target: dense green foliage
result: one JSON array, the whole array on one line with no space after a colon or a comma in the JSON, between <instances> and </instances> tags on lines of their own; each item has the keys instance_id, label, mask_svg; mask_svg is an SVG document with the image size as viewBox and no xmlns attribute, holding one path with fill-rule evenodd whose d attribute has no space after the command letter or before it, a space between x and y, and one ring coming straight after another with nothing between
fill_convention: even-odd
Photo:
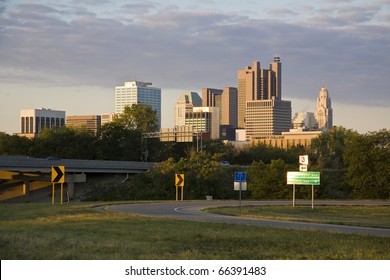
<instances>
[{"instance_id":1,"label":"dense green foliage","mask_svg":"<svg viewBox=\"0 0 390 280\"><path fill-rule=\"evenodd\" d=\"M309 170L321 172L321 185L316 188L316 197L326 199L348 198L371 199L390 199L390 131L385 129L379 131L362 134L340 127L335 127L331 130L314 139L310 148L298 147L286 150L260 145L248 146L239 149L229 144L225 144L221 141L202 141L202 152L196 153L196 143L161 143L156 139L148 139L148 161L160 162L153 170L137 176L125 182L114 182L109 186L96 186L94 195L90 199L108 200L175 199L174 173L185 173L185 199L204 199L206 195L222 199L237 198L238 194L233 189L234 171L247 170L248 191L244 192L244 198L261 199L285 199L291 197L291 188L286 185L286 171L298 171L298 155L308 154L310 159ZM63 158L117 160L141 160L143 152L141 142L141 134L155 128L156 119L147 107L127 107L124 113L116 117L114 122L103 125L96 135L85 130L66 127L58 129L42 131L39 138L32 140L26 138L0 133L0 155L25 155L35 157L53 156ZM310 198L311 189L303 186L297 188L297 198ZM220 161L229 161L231 166L221 166ZM141 117L143 112L151 113L152 117Z\"/></svg>"}]
</instances>

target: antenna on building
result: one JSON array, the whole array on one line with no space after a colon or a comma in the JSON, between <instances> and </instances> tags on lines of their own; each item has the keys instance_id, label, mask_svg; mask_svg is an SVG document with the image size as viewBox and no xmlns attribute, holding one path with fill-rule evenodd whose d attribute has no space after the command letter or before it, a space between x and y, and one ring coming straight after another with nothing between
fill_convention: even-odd
<instances>
[{"instance_id":1,"label":"antenna on building","mask_svg":"<svg viewBox=\"0 0 390 280\"><path fill-rule=\"evenodd\" d=\"M322 88L326 88L325 81L324 79L322 82Z\"/></svg>"}]
</instances>

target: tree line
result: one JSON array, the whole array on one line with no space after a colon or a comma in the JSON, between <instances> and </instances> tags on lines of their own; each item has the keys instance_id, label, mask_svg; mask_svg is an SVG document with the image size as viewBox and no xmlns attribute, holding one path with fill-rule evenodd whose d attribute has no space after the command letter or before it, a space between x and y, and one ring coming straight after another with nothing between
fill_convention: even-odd
<instances>
[{"instance_id":1,"label":"tree line","mask_svg":"<svg viewBox=\"0 0 390 280\"><path fill-rule=\"evenodd\" d=\"M315 138L310 148L298 147L288 150L284 150L265 146L260 144L239 149L215 141L210 143L199 153L193 150L178 159L171 157L161 162L152 170L141 174L126 182L114 182L115 187L108 189L102 185L96 187L96 192L90 199L100 200L175 199L175 174L185 174L185 182L184 193L185 199L204 199L207 195L217 199L231 199L238 198L238 192L233 190L234 175L235 171L247 171L247 178L248 190L243 193L243 198L254 199L292 199L292 186L286 186L286 172L299 170L298 156L304 154L308 154L310 159L309 171L320 171L321 184L315 187L315 197L321 199L390 199L390 130L384 130L362 134L340 127L335 127L330 131ZM307 186L297 186L296 191L296 199L311 199L311 188ZM220 166L221 159L230 161L230 166Z\"/></svg>"},{"instance_id":2,"label":"tree line","mask_svg":"<svg viewBox=\"0 0 390 280\"><path fill-rule=\"evenodd\" d=\"M316 188L316 197L326 199L390 199L390 130L384 129L364 134L338 126L312 140L311 147L299 146L286 150L259 144L238 148L218 140L203 141L200 152L196 152L196 143L183 143L161 142L157 139L148 139L148 161L159 162L154 169L136 176L125 182L113 182L109 187L97 184L90 199L98 200L157 199L174 199L174 178L176 173L185 173L185 199L204 199L206 195L221 199L235 198L238 194L233 189L234 171L247 171L248 188L243 197L254 199L289 199L292 195L291 187L286 185L286 172L299 170L298 155L308 154L310 160L309 171L321 171L321 185ZM34 157L45 157L52 156L60 158L114 160L139 161L143 159L143 151L142 133L157 130L157 116L150 106L138 104L126 108L123 114L116 116L113 122L105 124L95 134L84 128L65 127L54 129L44 129L36 140L0 132L0 155L24 155ZM309 198L311 194L309 188L303 186L297 188L297 198ZM221 166L221 160L230 162L230 166Z\"/></svg>"}]
</instances>

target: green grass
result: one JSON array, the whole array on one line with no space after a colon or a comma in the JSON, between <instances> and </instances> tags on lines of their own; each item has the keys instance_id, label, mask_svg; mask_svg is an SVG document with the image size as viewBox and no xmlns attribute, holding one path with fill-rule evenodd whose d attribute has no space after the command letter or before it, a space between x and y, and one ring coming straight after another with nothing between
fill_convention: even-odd
<instances>
[{"instance_id":1,"label":"green grass","mask_svg":"<svg viewBox=\"0 0 390 280\"><path fill-rule=\"evenodd\" d=\"M359 226L383 228L390 228L390 206L322 206L317 206L313 209L309 206L298 206L294 207L290 206L245 206L240 208L238 207L229 207L209 208L204 211L220 214L265 219L272 219L321 223Z\"/></svg>"},{"instance_id":2,"label":"green grass","mask_svg":"<svg viewBox=\"0 0 390 280\"><path fill-rule=\"evenodd\" d=\"M24 204L0 205L0 259L93 259L178 259L277 259L390 259L390 238L329 233L314 231L303 231L223 224L189 222L166 219L148 218L125 214L98 212L93 209L98 203L73 203L63 205L37 204Z\"/></svg>"}]
</instances>

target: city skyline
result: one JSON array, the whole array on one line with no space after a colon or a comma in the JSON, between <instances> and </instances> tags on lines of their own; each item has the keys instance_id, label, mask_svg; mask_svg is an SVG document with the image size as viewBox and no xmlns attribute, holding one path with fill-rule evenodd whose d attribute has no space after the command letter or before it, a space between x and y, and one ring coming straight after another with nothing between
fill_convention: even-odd
<instances>
[{"instance_id":1,"label":"city skyline","mask_svg":"<svg viewBox=\"0 0 390 280\"><path fill-rule=\"evenodd\" d=\"M237 87L237 71L255 60L260 60L262 65L268 65L275 54L280 54L283 62L283 98L292 101L293 114L304 111L314 112L318 93L324 80L330 95L334 112L334 125L340 125L363 132L389 128L390 110L389 80L390 58L387 54L390 44L390 38L382 35L390 32L390 4L384 0L364 1L359 0L343 1L274 1L270 3L242 1L237 5L235 1L128 1L61 1L39 0L35 1L15 0L0 0L0 119L0 130L9 133L19 132L19 113L21 109L42 107L66 111L68 115L82 115L110 113L114 111L113 87L127 80L152 81L153 85L162 89L162 127L173 127L174 101L185 91L201 92L204 87L216 88Z\"/></svg>"}]
</instances>

